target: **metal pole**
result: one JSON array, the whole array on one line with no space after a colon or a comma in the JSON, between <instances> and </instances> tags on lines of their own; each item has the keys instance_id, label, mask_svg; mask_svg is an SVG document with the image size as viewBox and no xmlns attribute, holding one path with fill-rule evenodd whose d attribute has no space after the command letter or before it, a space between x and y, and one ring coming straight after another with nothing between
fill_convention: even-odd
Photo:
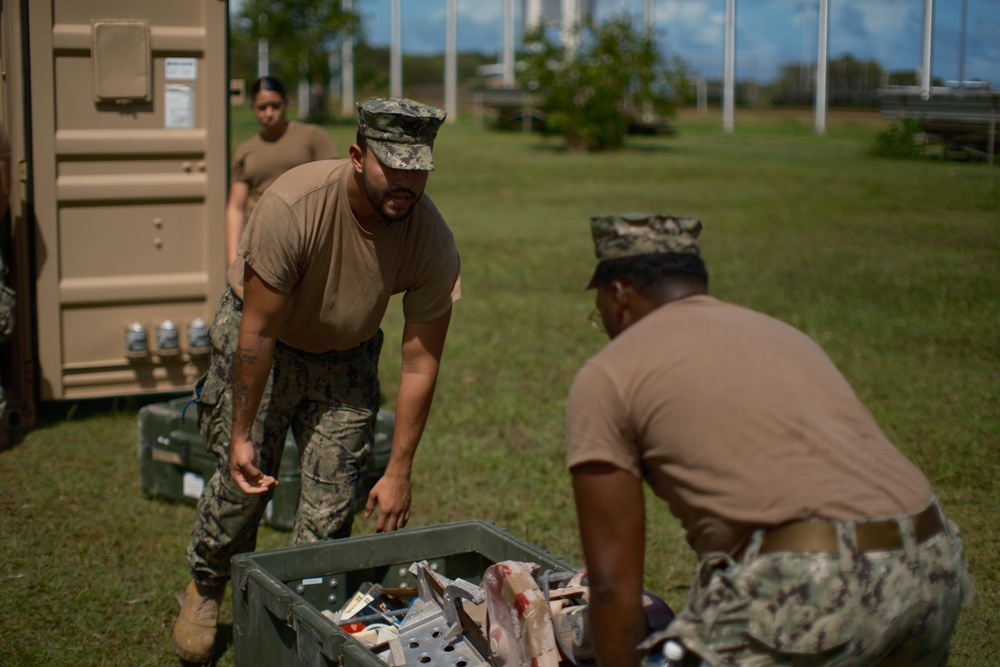
<instances>
[{"instance_id":1,"label":"metal pole","mask_svg":"<svg viewBox=\"0 0 1000 667\"><path fill-rule=\"evenodd\" d=\"M258 77L269 76L269 43L267 37L261 37L258 41ZM261 13L258 18L259 24L263 33L263 28L267 21L267 14Z\"/></svg>"},{"instance_id":2,"label":"metal pole","mask_svg":"<svg viewBox=\"0 0 1000 667\"><path fill-rule=\"evenodd\" d=\"M267 38L260 38L258 41L258 77L268 76L269 72L269 43Z\"/></svg>"},{"instance_id":3,"label":"metal pole","mask_svg":"<svg viewBox=\"0 0 1000 667\"><path fill-rule=\"evenodd\" d=\"M828 77L827 66L828 50L827 46L829 17L829 0L820 0L817 60L818 58L815 118L815 130L817 134L824 135L826 131L827 97L827 81Z\"/></svg>"},{"instance_id":4,"label":"metal pole","mask_svg":"<svg viewBox=\"0 0 1000 667\"><path fill-rule=\"evenodd\" d=\"M514 0L504 0L503 31L503 44L502 63L503 67L502 76L502 83L505 88L510 88L514 87L514 27L515 14L514 9Z\"/></svg>"},{"instance_id":5,"label":"metal pole","mask_svg":"<svg viewBox=\"0 0 1000 667\"><path fill-rule=\"evenodd\" d=\"M723 127L725 131L730 133L734 131L734 80L735 58L735 0L727 0L725 24L724 90L724 104Z\"/></svg>"},{"instance_id":6,"label":"metal pole","mask_svg":"<svg viewBox=\"0 0 1000 667\"><path fill-rule=\"evenodd\" d=\"M932 51L933 33L934 0L925 0L924 23L923 57L921 75L921 98L928 99L930 95Z\"/></svg>"},{"instance_id":7,"label":"metal pole","mask_svg":"<svg viewBox=\"0 0 1000 667\"><path fill-rule=\"evenodd\" d=\"M647 31L651 30L654 24L654 5L653 0L646 0L645 5L645 24Z\"/></svg>"},{"instance_id":8,"label":"metal pole","mask_svg":"<svg viewBox=\"0 0 1000 667\"><path fill-rule=\"evenodd\" d=\"M401 0L391 0L391 25L390 48L390 96L396 98L402 97L402 70L401 47Z\"/></svg>"},{"instance_id":9,"label":"metal pole","mask_svg":"<svg viewBox=\"0 0 1000 667\"><path fill-rule=\"evenodd\" d=\"M524 29L526 32L531 30L538 26L544 19L542 4L542 0L525 0L524 17Z\"/></svg>"},{"instance_id":10,"label":"metal pole","mask_svg":"<svg viewBox=\"0 0 1000 667\"><path fill-rule=\"evenodd\" d=\"M342 92L341 96L342 108L342 116L349 117L355 113L354 104L354 68L353 51L354 41L352 35L345 35L342 41L341 54L341 63L342 71L341 76ZM342 0L342 11L349 12L352 8L352 0Z\"/></svg>"},{"instance_id":11,"label":"metal pole","mask_svg":"<svg viewBox=\"0 0 1000 667\"><path fill-rule=\"evenodd\" d=\"M447 122L455 122L457 112L457 0L448 0L447 6L446 29L445 89L445 110L448 115Z\"/></svg>"},{"instance_id":12,"label":"metal pole","mask_svg":"<svg viewBox=\"0 0 1000 667\"><path fill-rule=\"evenodd\" d=\"M577 31L579 22L578 9L579 0L562 0L562 26L561 31L563 44L568 58L575 57L578 44L578 35Z\"/></svg>"},{"instance_id":13,"label":"metal pole","mask_svg":"<svg viewBox=\"0 0 1000 667\"><path fill-rule=\"evenodd\" d=\"M964 88L965 76L966 35L967 25L967 0L963 0L962 5L962 9L960 45L959 76L958 80L960 88Z\"/></svg>"}]
</instances>

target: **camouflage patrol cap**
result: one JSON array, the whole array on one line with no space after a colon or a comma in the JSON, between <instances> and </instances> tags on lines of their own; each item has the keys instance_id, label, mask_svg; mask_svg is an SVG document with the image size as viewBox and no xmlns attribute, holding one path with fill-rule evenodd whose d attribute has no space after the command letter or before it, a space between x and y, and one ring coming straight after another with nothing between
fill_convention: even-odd
<instances>
[{"instance_id":1,"label":"camouflage patrol cap","mask_svg":"<svg viewBox=\"0 0 1000 667\"><path fill-rule=\"evenodd\" d=\"M688 254L699 256L700 250L696 240L702 229L702 222L696 218L642 213L617 214L591 217L591 231L595 246L595 255L599 263L609 260L656 254ZM596 270L585 290L595 287Z\"/></svg>"},{"instance_id":2,"label":"camouflage patrol cap","mask_svg":"<svg viewBox=\"0 0 1000 667\"><path fill-rule=\"evenodd\" d=\"M359 113L359 130L374 154L384 165L397 169L430 171L434 169L432 150L435 137L446 115L442 110L406 99L371 97L356 105Z\"/></svg>"}]
</instances>

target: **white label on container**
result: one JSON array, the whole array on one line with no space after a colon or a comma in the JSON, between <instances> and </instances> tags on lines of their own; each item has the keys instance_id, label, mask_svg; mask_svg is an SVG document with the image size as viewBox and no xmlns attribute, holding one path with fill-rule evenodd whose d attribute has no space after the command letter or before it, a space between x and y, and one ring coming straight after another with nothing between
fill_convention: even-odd
<instances>
[{"instance_id":1,"label":"white label on container","mask_svg":"<svg viewBox=\"0 0 1000 667\"><path fill-rule=\"evenodd\" d=\"M306 586L322 584L324 579L321 577L315 577L313 578L309 578L302 580L302 584Z\"/></svg>"},{"instance_id":2,"label":"white label on container","mask_svg":"<svg viewBox=\"0 0 1000 667\"><path fill-rule=\"evenodd\" d=\"M204 490L204 480L201 476L191 472L185 472L183 476L183 495L186 497L199 498Z\"/></svg>"},{"instance_id":3,"label":"white label on container","mask_svg":"<svg viewBox=\"0 0 1000 667\"><path fill-rule=\"evenodd\" d=\"M165 80L169 81L184 80L192 81L197 79L197 60L194 58L187 58L169 57L165 59Z\"/></svg>"},{"instance_id":4,"label":"white label on container","mask_svg":"<svg viewBox=\"0 0 1000 667\"><path fill-rule=\"evenodd\" d=\"M191 86L171 84L166 86L165 97L164 126L168 129L194 129L194 91Z\"/></svg>"}]
</instances>

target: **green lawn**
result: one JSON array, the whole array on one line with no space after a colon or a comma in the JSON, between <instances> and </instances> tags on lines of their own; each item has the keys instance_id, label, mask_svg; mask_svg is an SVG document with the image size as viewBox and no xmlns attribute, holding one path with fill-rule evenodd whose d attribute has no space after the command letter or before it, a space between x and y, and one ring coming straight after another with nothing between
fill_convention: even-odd
<instances>
[{"instance_id":1,"label":"green lawn","mask_svg":"<svg viewBox=\"0 0 1000 667\"><path fill-rule=\"evenodd\" d=\"M594 263L587 219L592 215L629 211L651 211L698 216L705 222L702 245L715 295L775 315L805 330L824 346L891 437L929 476L950 515L962 526L981 596L980 605L962 615L951 664L970 667L1000 663L1000 636L997 632L1000 473L1000 169L980 164L934 161L891 162L866 156L881 122L867 115L832 115L827 137L814 137L810 115L737 116L737 132L725 136L717 110L711 116L683 115L675 138L638 138L623 152L605 155L565 154L554 139L478 130L467 117L440 132L428 190L454 230L463 258L463 298L456 307L434 410L416 461L412 526L472 518L486 518L572 562L582 563L564 454L563 421L566 394L576 369L605 342L586 322L594 298L581 290ZM177 608L172 595L186 584L185 547L193 509L143 497L138 484L135 401L49 405L36 428L20 433L15 447L0 454L0 665L174 665L168 634ZM647 586L680 607L693 563L678 526L657 503L651 503ZM398 387L400 316L395 303L387 320L382 378L390 410ZM353 124L328 128L343 155L353 139ZM289 535L263 528L260 548L284 546ZM234 146L254 129L243 109L234 123ZM355 533L371 533L373 523L360 520ZM232 665L231 648L218 663Z\"/></svg>"}]
</instances>

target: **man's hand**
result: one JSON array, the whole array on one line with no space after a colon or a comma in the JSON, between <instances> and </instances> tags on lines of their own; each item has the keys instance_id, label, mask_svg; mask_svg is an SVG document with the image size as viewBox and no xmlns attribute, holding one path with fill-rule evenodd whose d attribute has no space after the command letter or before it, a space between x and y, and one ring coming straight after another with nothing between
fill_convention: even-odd
<instances>
[{"instance_id":1,"label":"man's hand","mask_svg":"<svg viewBox=\"0 0 1000 667\"><path fill-rule=\"evenodd\" d=\"M376 527L376 532L390 532L405 527L409 517L411 497L411 485L408 477L403 477L384 475L375 485L369 494L366 506L366 517L370 517L378 504L379 512Z\"/></svg>"},{"instance_id":2,"label":"man's hand","mask_svg":"<svg viewBox=\"0 0 1000 667\"><path fill-rule=\"evenodd\" d=\"M376 532L394 531L404 527L409 519L411 496L410 476L415 452L426 422L435 388L443 348L451 316L451 309L435 320L424 323L406 322L403 332L400 385L397 397L392 452L384 474L371 491L366 504L366 517L370 517L378 505Z\"/></svg>"},{"instance_id":3,"label":"man's hand","mask_svg":"<svg viewBox=\"0 0 1000 667\"><path fill-rule=\"evenodd\" d=\"M265 493L277 485L277 480L271 476L263 474L258 467L258 455L251 442L243 440L239 441L233 440L230 447L230 473L232 478L245 493L252 495Z\"/></svg>"},{"instance_id":4,"label":"man's hand","mask_svg":"<svg viewBox=\"0 0 1000 667\"><path fill-rule=\"evenodd\" d=\"M277 481L259 470L258 454L251 439L252 429L273 363L277 332L283 319L289 297L265 283L248 264L244 269L244 296L237 348L232 361L232 382L233 404L230 451L230 473L232 478L246 494L262 494L277 485Z\"/></svg>"}]
</instances>

